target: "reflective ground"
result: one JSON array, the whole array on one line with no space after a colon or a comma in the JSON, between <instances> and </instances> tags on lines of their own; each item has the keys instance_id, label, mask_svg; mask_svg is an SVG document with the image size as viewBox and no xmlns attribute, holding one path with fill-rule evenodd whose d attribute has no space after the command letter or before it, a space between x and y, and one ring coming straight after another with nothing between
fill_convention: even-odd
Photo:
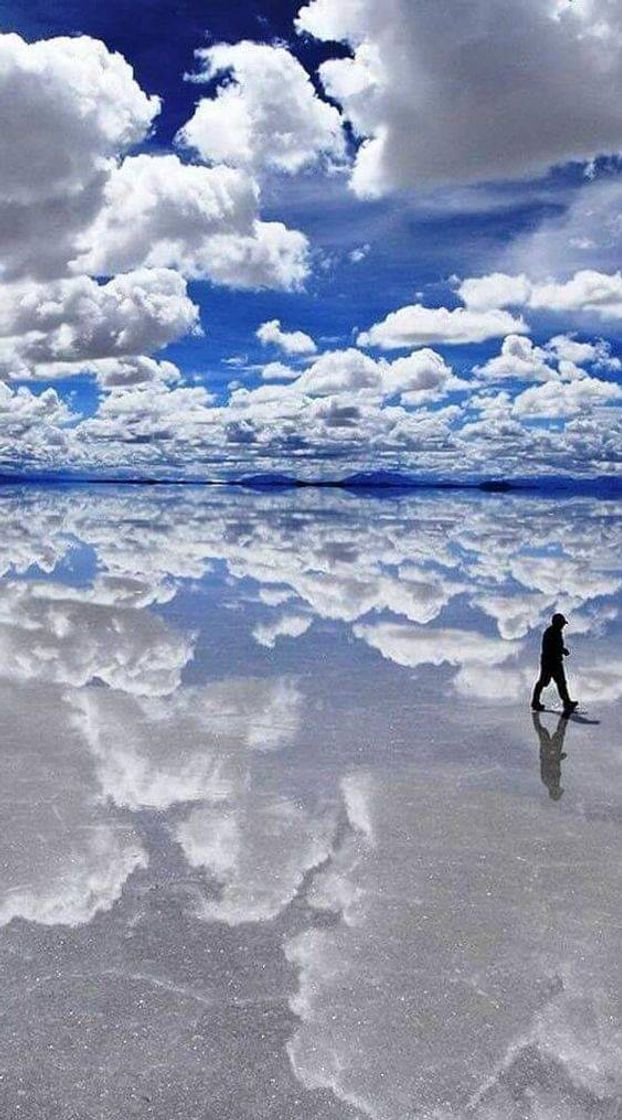
<instances>
[{"instance_id":1,"label":"reflective ground","mask_svg":"<svg viewBox=\"0 0 622 1120\"><path fill-rule=\"evenodd\" d=\"M621 840L622 836L622 502L442 492L375 498L331 491L259 493L234 489L76 487L0 491L1 832L0 837L0 1114L3 1120L328 1120L615 1120L622 1112ZM532 717L527 700L537 667L539 635L554 608L568 614L571 691L583 702L579 714L566 722L551 691L542 717Z\"/></svg>"}]
</instances>

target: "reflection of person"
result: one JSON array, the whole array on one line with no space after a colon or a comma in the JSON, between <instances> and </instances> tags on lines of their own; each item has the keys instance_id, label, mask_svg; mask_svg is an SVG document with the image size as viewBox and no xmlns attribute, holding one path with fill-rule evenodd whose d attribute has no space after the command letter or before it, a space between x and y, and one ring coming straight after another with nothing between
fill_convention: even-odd
<instances>
[{"instance_id":1,"label":"reflection of person","mask_svg":"<svg viewBox=\"0 0 622 1120\"><path fill-rule=\"evenodd\" d=\"M532 697L531 706L534 711L545 711L540 699L542 690L553 680L555 683L564 706L564 713L568 715L577 708L578 702L571 700L568 691L563 662L564 656L569 656L569 650L564 646L562 630L568 622L562 614L557 613L552 616L551 624L544 632L542 640L540 676L535 685Z\"/></svg>"},{"instance_id":2,"label":"reflection of person","mask_svg":"<svg viewBox=\"0 0 622 1120\"><path fill-rule=\"evenodd\" d=\"M534 727L538 735L540 747L540 773L542 781L547 788L551 799L559 800L564 792L560 785L561 779L561 762L567 756L563 751L564 739L568 722L567 716L561 714L555 732L551 735L548 729L542 724L538 713L534 712L532 716Z\"/></svg>"}]
</instances>

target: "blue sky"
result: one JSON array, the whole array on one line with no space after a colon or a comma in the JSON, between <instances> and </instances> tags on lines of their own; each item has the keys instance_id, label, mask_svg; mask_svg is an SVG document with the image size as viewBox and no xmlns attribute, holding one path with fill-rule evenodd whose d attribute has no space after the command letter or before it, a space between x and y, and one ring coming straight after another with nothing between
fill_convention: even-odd
<instances>
[{"instance_id":1,"label":"blue sky","mask_svg":"<svg viewBox=\"0 0 622 1120\"><path fill-rule=\"evenodd\" d=\"M619 275L622 194L617 154L622 148L622 24L610 0L528 0L522 5L392 0L381 13L371 0L175 5L160 2L54 5L41 1L7 6L2 25L0 102L9 99L5 181L0 180L0 434L0 469L10 472L227 477L270 470L309 478L388 468L445 478L534 474L617 475L622 457L620 337L622 282ZM256 332L276 320L280 325L263 344ZM212 66L204 81L183 80Z\"/></svg>"}]
</instances>

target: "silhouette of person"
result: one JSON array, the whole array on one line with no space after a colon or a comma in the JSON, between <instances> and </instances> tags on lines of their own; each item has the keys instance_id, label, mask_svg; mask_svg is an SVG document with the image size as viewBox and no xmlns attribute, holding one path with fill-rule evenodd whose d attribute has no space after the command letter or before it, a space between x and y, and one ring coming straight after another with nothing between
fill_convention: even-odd
<instances>
[{"instance_id":1,"label":"silhouette of person","mask_svg":"<svg viewBox=\"0 0 622 1120\"><path fill-rule=\"evenodd\" d=\"M556 729L552 735L549 731L541 722L539 713L535 710L532 714L533 724L539 738L540 750L540 774L542 782L547 787L550 799L559 800L564 792L560 785L561 779L561 761L567 757L563 750L565 735L568 723L568 717L562 714L559 718Z\"/></svg>"},{"instance_id":2,"label":"silhouette of person","mask_svg":"<svg viewBox=\"0 0 622 1120\"><path fill-rule=\"evenodd\" d=\"M544 632L542 639L540 675L534 687L531 703L532 711L541 711L546 710L540 699L542 690L550 684L551 680L555 681L563 706L564 714L569 715L577 708L579 702L571 700L568 690L563 661L564 656L569 656L569 650L564 646L562 629L567 625L567 619L560 613L556 613L552 616L551 624Z\"/></svg>"}]
</instances>

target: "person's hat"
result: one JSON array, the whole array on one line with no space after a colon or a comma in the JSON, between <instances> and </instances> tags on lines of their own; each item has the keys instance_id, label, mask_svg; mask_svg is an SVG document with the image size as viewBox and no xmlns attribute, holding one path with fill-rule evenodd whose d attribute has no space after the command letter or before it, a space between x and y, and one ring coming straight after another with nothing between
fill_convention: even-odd
<instances>
[{"instance_id":1,"label":"person's hat","mask_svg":"<svg viewBox=\"0 0 622 1120\"><path fill-rule=\"evenodd\" d=\"M567 625L568 621L563 614L559 613L555 613L552 617L552 623L560 625Z\"/></svg>"}]
</instances>

